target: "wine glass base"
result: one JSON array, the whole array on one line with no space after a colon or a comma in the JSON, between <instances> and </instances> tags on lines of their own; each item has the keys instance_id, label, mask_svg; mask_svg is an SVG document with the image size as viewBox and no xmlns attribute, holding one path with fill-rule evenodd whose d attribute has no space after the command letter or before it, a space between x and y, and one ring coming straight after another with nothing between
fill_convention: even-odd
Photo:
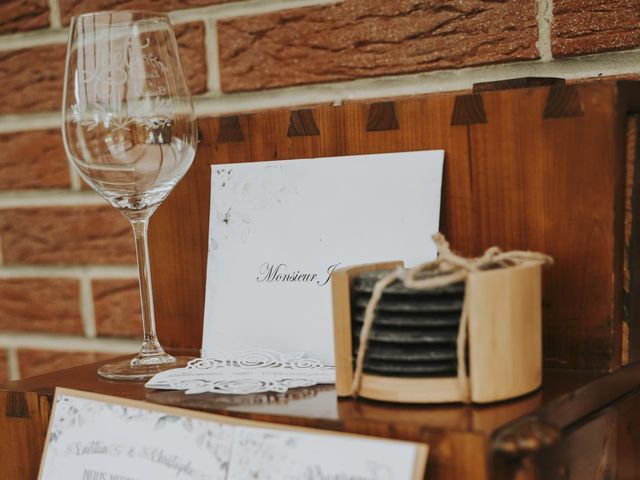
<instances>
[{"instance_id":1,"label":"wine glass base","mask_svg":"<svg viewBox=\"0 0 640 480\"><path fill-rule=\"evenodd\" d=\"M167 370L185 367L189 361L193 360L195 357L177 356L171 356L166 354L159 358L155 358L156 363L146 362L134 362L131 360L139 360L139 356L132 359L128 359L113 363L102 365L97 372L100 377L112 380L120 380L137 381L148 380L156 374ZM143 359L147 361L151 359Z\"/></svg>"}]
</instances>

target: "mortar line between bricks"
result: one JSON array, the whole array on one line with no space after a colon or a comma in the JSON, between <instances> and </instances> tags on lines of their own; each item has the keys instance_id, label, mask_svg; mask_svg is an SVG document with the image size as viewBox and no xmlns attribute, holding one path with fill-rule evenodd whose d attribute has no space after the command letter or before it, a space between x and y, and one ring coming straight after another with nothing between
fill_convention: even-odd
<instances>
[{"instance_id":1,"label":"mortar line between bricks","mask_svg":"<svg viewBox=\"0 0 640 480\"><path fill-rule=\"evenodd\" d=\"M202 117L317 104L339 104L344 101L350 101L468 90L476 82L495 81L526 76L552 76L564 78L569 80L640 73L640 48L617 52L610 52L545 61L539 60L472 67L335 82L209 96L203 95L194 97L197 116ZM59 113L45 112L36 114L11 115L0 115L0 133L5 133L59 127Z\"/></svg>"},{"instance_id":2,"label":"mortar line between bricks","mask_svg":"<svg viewBox=\"0 0 640 480\"><path fill-rule=\"evenodd\" d=\"M69 175L71 190L77 192L82 191L82 184L81 179L77 172L74 169L69 161L67 162L68 166Z\"/></svg>"},{"instance_id":3,"label":"mortar line between bricks","mask_svg":"<svg viewBox=\"0 0 640 480\"><path fill-rule=\"evenodd\" d=\"M17 352L16 348L9 347L7 350L7 365L9 380L17 380L20 378L19 363Z\"/></svg>"},{"instance_id":4,"label":"mortar line between bricks","mask_svg":"<svg viewBox=\"0 0 640 480\"><path fill-rule=\"evenodd\" d=\"M0 269L0 279L37 278L65 278L80 279L84 278L91 279L138 279L138 274L136 265L116 265L112 266L106 265L66 266L28 265L3 265Z\"/></svg>"},{"instance_id":5,"label":"mortar line between bricks","mask_svg":"<svg viewBox=\"0 0 640 480\"><path fill-rule=\"evenodd\" d=\"M176 10L169 13L169 17L173 23L184 23L194 21L201 21L204 17L217 20L222 19L256 15L306 7L328 5L338 3L343 0L243 0L204 7Z\"/></svg>"},{"instance_id":6,"label":"mortar line between bricks","mask_svg":"<svg viewBox=\"0 0 640 480\"><path fill-rule=\"evenodd\" d=\"M60 129L61 115L59 111L54 112L40 112L34 113L12 114L0 115L0 133L8 133L22 131L46 129L51 129L55 128Z\"/></svg>"},{"instance_id":7,"label":"mortar line between bricks","mask_svg":"<svg viewBox=\"0 0 640 480\"><path fill-rule=\"evenodd\" d=\"M68 206L97 206L108 205L107 201L91 190L83 191L59 190L44 190L10 191L0 191L0 209L10 208L33 207Z\"/></svg>"},{"instance_id":8,"label":"mortar line between bricks","mask_svg":"<svg viewBox=\"0 0 640 480\"><path fill-rule=\"evenodd\" d=\"M571 80L596 77L640 73L640 48L622 52L611 52L586 56L555 60L547 62L541 60L455 69L366 79L264 90L257 92L234 93L213 97L200 97L196 99L196 112L199 117L235 113L250 112L274 108L285 108L304 105L327 104L338 105L342 102L469 90L476 82L495 81L527 76L556 76Z\"/></svg>"},{"instance_id":9,"label":"mortar line between bricks","mask_svg":"<svg viewBox=\"0 0 640 480\"><path fill-rule=\"evenodd\" d=\"M214 20L209 19L204 23L205 27L205 50L207 69L207 87L210 94L217 95L221 95L220 71L219 64L218 47L217 28Z\"/></svg>"},{"instance_id":10,"label":"mortar line between bricks","mask_svg":"<svg viewBox=\"0 0 640 480\"><path fill-rule=\"evenodd\" d=\"M82 181L80 176L75 169L72 164L71 160L67 157L65 151L65 155L67 162L67 167L69 178L71 191L78 192L82 191ZM62 135L62 132L59 134Z\"/></svg>"},{"instance_id":11,"label":"mortar line between bricks","mask_svg":"<svg viewBox=\"0 0 640 480\"><path fill-rule=\"evenodd\" d=\"M52 44L63 44L67 43L68 37L68 28L64 27L60 28L51 28L26 32L22 32L4 35L0 36L0 51L6 51L37 47L41 46L45 47Z\"/></svg>"},{"instance_id":12,"label":"mortar line between bricks","mask_svg":"<svg viewBox=\"0 0 640 480\"><path fill-rule=\"evenodd\" d=\"M48 0L49 7L50 13L50 26L55 29L62 28L62 23L60 10L59 1L57 0Z\"/></svg>"},{"instance_id":13,"label":"mortar line between bricks","mask_svg":"<svg viewBox=\"0 0 640 480\"><path fill-rule=\"evenodd\" d=\"M553 17L553 0L538 0L537 5L538 10L537 14L538 32L538 41L535 43L542 61L549 61L553 59L551 43L551 24Z\"/></svg>"},{"instance_id":14,"label":"mortar line between bricks","mask_svg":"<svg viewBox=\"0 0 640 480\"><path fill-rule=\"evenodd\" d=\"M15 349L23 348L68 351L97 351L120 354L136 353L140 347L140 340L133 340L117 338L88 338L65 335L59 335L43 333L14 333L0 332L0 348Z\"/></svg>"},{"instance_id":15,"label":"mortar line between bricks","mask_svg":"<svg viewBox=\"0 0 640 480\"><path fill-rule=\"evenodd\" d=\"M86 273L82 273L80 277L80 295L79 299L80 303L80 309L84 332L84 335L89 338L95 338L97 330L96 325L93 295L91 279Z\"/></svg>"}]
</instances>

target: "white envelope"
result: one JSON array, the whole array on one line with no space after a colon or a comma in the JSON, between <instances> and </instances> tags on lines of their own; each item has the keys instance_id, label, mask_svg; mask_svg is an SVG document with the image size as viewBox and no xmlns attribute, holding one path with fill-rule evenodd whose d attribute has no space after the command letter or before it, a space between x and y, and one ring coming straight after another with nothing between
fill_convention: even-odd
<instances>
[{"instance_id":1,"label":"white envelope","mask_svg":"<svg viewBox=\"0 0 640 480\"><path fill-rule=\"evenodd\" d=\"M236 351L251 348L271 349L285 352L300 351L329 365L334 365L330 273L336 268L368 262L403 260L409 266L435 258L436 251L429 237L438 230L444 150L312 159L213 165L209 248L203 347L203 357L225 357Z\"/></svg>"}]
</instances>

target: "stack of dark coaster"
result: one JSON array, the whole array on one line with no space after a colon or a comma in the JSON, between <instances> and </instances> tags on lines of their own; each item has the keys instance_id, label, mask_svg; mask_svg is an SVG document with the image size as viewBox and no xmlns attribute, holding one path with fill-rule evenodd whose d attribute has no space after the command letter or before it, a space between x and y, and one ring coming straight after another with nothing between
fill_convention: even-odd
<instances>
[{"instance_id":1,"label":"stack of dark coaster","mask_svg":"<svg viewBox=\"0 0 640 480\"><path fill-rule=\"evenodd\" d=\"M400 281L396 281L386 288L377 307L364 361L364 372L370 374L397 377L450 377L457 375L457 335L464 297L464 283L462 282L427 291L406 288ZM359 338L363 323L365 310L376 282L388 274L390 270L379 270L359 274L354 278L351 293L354 364L359 345Z\"/></svg>"}]
</instances>

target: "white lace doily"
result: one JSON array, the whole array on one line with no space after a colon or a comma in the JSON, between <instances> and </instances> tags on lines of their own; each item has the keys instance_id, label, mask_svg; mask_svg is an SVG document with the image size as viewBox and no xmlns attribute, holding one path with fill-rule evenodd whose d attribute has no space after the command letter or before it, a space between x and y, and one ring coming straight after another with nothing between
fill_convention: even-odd
<instances>
[{"instance_id":1,"label":"white lace doily","mask_svg":"<svg viewBox=\"0 0 640 480\"><path fill-rule=\"evenodd\" d=\"M335 384L335 368L324 364L318 360L307 358L302 352L284 353L272 350L252 349L236 352L223 359L213 358L201 358L193 360L184 368L170 370L157 374L144 385L148 388L174 390L183 390L187 395L207 392L223 394L249 394L269 392L284 393L290 388L305 387L321 384Z\"/></svg>"}]
</instances>

